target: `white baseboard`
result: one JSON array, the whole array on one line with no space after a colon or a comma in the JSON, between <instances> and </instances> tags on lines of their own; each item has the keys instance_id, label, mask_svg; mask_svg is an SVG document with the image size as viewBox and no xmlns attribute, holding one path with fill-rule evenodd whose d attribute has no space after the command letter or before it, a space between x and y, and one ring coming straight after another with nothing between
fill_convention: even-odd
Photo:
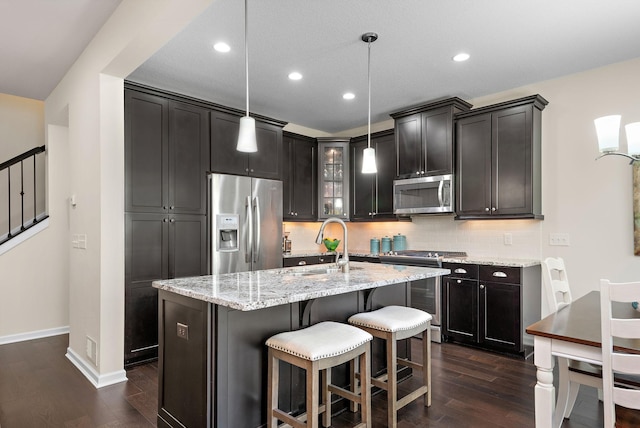
<instances>
[{"instance_id":1,"label":"white baseboard","mask_svg":"<svg viewBox=\"0 0 640 428\"><path fill-rule=\"evenodd\" d=\"M125 369L106 374L100 374L82 358L70 348L67 348L66 356L71 362L97 389L117 383L127 381L126 373Z\"/></svg>"},{"instance_id":2,"label":"white baseboard","mask_svg":"<svg viewBox=\"0 0 640 428\"><path fill-rule=\"evenodd\" d=\"M70 332L69 326L61 327L36 331L4 336L0 336L0 345L20 342L25 341L66 334Z\"/></svg>"}]
</instances>

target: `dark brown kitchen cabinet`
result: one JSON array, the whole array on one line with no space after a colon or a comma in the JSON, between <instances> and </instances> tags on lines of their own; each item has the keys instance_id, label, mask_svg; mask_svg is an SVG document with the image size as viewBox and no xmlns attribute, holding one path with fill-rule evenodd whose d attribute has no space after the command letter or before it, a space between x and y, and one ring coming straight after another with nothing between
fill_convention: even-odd
<instances>
[{"instance_id":1,"label":"dark brown kitchen cabinet","mask_svg":"<svg viewBox=\"0 0 640 428\"><path fill-rule=\"evenodd\" d=\"M379 132L371 135L371 147L375 148L377 173L373 174L362 174L363 151L367 146L367 135L354 138L351 143L351 221L361 221L397 219L393 212L393 182L395 175L395 142L393 130Z\"/></svg>"},{"instance_id":2,"label":"dark brown kitchen cabinet","mask_svg":"<svg viewBox=\"0 0 640 428\"><path fill-rule=\"evenodd\" d=\"M318 181L319 185L318 204L319 210L318 219L322 220L332 217L342 218L344 220L349 220L350 216L350 199L349 195L350 189L350 175L349 170L350 166L349 157L350 154L349 139L343 138L322 137L318 139Z\"/></svg>"},{"instance_id":3,"label":"dark brown kitchen cabinet","mask_svg":"<svg viewBox=\"0 0 640 428\"><path fill-rule=\"evenodd\" d=\"M291 133L283 132L283 167L283 221L316 221L318 216L317 209L317 193L318 189L317 180L317 141L313 138Z\"/></svg>"},{"instance_id":4,"label":"dark brown kitchen cabinet","mask_svg":"<svg viewBox=\"0 0 640 428\"><path fill-rule=\"evenodd\" d=\"M536 95L473 110L456 115L456 180L457 192L456 219L496 218L525 218L542 219L541 204L541 112L547 104L546 100L537 94Z\"/></svg>"},{"instance_id":5,"label":"dark brown kitchen cabinet","mask_svg":"<svg viewBox=\"0 0 640 428\"><path fill-rule=\"evenodd\" d=\"M157 290L150 285L154 280L181 277L202 275L207 273L206 215L142 213L126 213L125 218L125 365L156 358L158 342L157 329Z\"/></svg>"},{"instance_id":6,"label":"dark brown kitchen cabinet","mask_svg":"<svg viewBox=\"0 0 640 428\"><path fill-rule=\"evenodd\" d=\"M194 214L206 214L206 184L205 175L208 168L209 146L208 138L209 126L207 109L146 93L129 90L125 90L125 195L125 211L130 212L165 213L174 212Z\"/></svg>"},{"instance_id":7,"label":"dark brown kitchen cabinet","mask_svg":"<svg viewBox=\"0 0 640 428\"><path fill-rule=\"evenodd\" d=\"M237 152L236 147L239 130L240 115L226 111L212 110L210 118L211 124L211 172L241 175L246 175L263 178L274 179L281 179L283 166L282 151L282 127L286 124L273 121L267 122L256 118L256 136L258 151L254 153Z\"/></svg>"},{"instance_id":8,"label":"dark brown kitchen cabinet","mask_svg":"<svg viewBox=\"0 0 640 428\"><path fill-rule=\"evenodd\" d=\"M396 177L401 178L410 178L431 175L451 174L453 170L453 140L454 128L453 119L455 114L469 110L472 105L460 99L455 97L418 106L391 114L395 122L396 166Z\"/></svg>"},{"instance_id":9,"label":"dark brown kitchen cabinet","mask_svg":"<svg viewBox=\"0 0 640 428\"><path fill-rule=\"evenodd\" d=\"M445 340L473 345L492 350L509 352L527 356L532 350L532 339L525 340L525 327L540 319L540 265L521 268L489 265L455 264L444 263L443 267L451 270L451 274L444 277L442 293L443 311L442 330Z\"/></svg>"}]
</instances>

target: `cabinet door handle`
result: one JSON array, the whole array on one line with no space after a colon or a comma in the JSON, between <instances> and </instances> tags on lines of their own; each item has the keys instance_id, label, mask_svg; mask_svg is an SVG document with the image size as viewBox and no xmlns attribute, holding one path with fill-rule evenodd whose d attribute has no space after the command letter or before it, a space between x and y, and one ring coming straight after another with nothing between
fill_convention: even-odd
<instances>
[{"instance_id":1,"label":"cabinet door handle","mask_svg":"<svg viewBox=\"0 0 640 428\"><path fill-rule=\"evenodd\" d=\"M462 283L462 280L458 279L456 282L459 284Z\"/></svg>"},{"instance_id":2,"label":"cabinet door handle","mask_svg":"<svg viewBox=\"0 0 640 428\"><path fill-rule=\"evenodd\" d=\"M165 218L164 217L163 222L168 222L168 220L169 219Z\"/></svg>"},{"instance_id":3,"label":"cabinet door handle","mask_svg":"<svg viewBox=\"0 0 640 428\"><path fill-rule=\"evenodd\" d=\"M306 261L302 260L298 262L298 265L303 266L307 264Z\"/></svg>"},{"instance_id":4,"label":"cabinet door handle","mask_svg":"<svg viewBox=\"0 0 640 428\"><path fill-rule=\"evenodd\" d=\"M494 271L492 275L495 277L504 278L508 277L507 276L507 274L503 272L499 271L496 271L495 273Z\"/></svg>"},{"instance_id":5,"label":"cabinet door handle","mask_svg":"<svg viewBox=\"0 0 640 428\"><path fill-rule=\"evenodd\" d=\"M176 206L170 206L169 209L173 210L175 207Z\"/></svg>"},{"instance_id":6,"label":"cabinet door handle","mask_svg":"<svg viewBox=\"0 0 640 428\"><path fill-rule=\"evenodd\" d=\"M480 284L480 289L484 289L486 287L482 284Z\"/></svg>"},{"instance_id":7,"label":"cabinet door handle","mask_svg":"<svg viewBox=\"0 0 640 428\"><path fill-rule=\"evenodd\" d=\"M462 268L458 268L454 270L454 273L462 274L466 274L468 272L464 269Z\"/></svg>"},{"instance_id":8,"label":"cabinet door handle","mask_svg":"<svg viewBox=\"0 0 640 428\"><path fill-rule=\"evenodd\" d=\"M172 224L173 223L175 222L175 219L173 218L169 220Z\"/></svg>"},{"instance_id":9,"label":"cabinet door handle","mask_svg":"<svg viewBox=\"0 0 640 428\"><path fill-rule=\"evenodd\" d=\"M493 207L492 206L491 211L495 212L497 210L495 209L497 208Z\"/></svg>"},{"instance_id":10,"label":"cabinet door handle","mask_svg":"<svg viewBox=\"0 0 640 428\"><path fill-rule=\"evenodd\" d=\"M490 210L487 206L485 209L485 212L489 212Z\"/></svg>"}]
</instances>

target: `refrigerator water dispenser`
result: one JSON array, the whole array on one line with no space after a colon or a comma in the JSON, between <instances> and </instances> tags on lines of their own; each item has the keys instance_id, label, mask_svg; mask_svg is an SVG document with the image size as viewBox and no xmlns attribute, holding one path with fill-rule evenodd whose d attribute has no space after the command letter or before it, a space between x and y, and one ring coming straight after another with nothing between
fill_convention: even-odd
<instances>
[{"instance_id":1,"label":"refrigerator water dispenser","mask_svg":"<svg viewBox=\"0 0 640 428\"><path fill-rule=\"evenodd\" d=\"M239 215L235 214L218 214L216 217L216 250L224 252L239 251L238 243Z\"/></svg>"}]
</instances>

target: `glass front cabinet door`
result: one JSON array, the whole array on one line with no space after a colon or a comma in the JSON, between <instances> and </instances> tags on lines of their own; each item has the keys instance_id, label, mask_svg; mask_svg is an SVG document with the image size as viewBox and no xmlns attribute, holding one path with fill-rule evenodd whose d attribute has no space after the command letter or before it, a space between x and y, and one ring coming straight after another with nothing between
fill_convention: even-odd
<instances>
[{"instance_id":1,"label":"glass front cabinet door","mask_svg":"<svg viewBox=\"0 0 640 428\"><path fill-rule=\"evenodd\" d=\"M323 220L332 217L338 217L346 221L349 219L349 139L323 138L318 138L318 176L319 190L318 195L319 219Z\"/></svg>"}]
</instances>

